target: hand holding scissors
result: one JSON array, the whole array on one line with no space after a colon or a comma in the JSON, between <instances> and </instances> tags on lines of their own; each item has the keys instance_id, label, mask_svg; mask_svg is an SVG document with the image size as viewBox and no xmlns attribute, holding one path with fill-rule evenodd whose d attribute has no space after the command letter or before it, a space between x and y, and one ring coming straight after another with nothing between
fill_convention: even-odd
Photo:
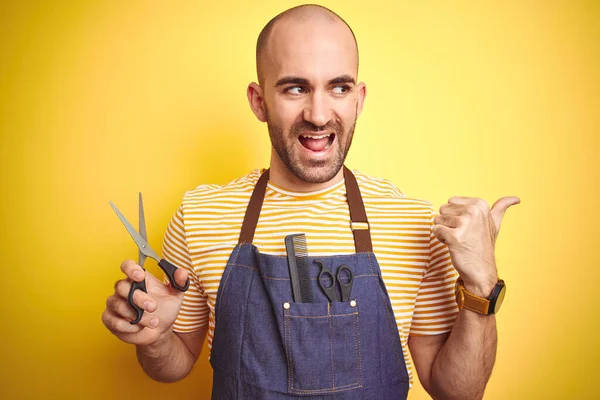
<instances>
[{"instance_id":1,"label":"hand holding scissors","mask_svg":"<svg viewBox=\"0 0 600 400\"><path fill-rule=\"evenodd\" d=\"M141 320L145 310L137 304L134 298L136 290L147 293L146 284L146 276L156 289L154 294L160 300L164 300L169 303L167 309L168 315L165 322L172 324L176 317L184 296L176 296L178 305L174 306L171 298L174 294L170 286L183 293L189 288L190 282L186 272L184 273L186 281L183 285L178 284L175 275L177 267L157 255L148 244L146 237L146 228L142 198L141 192L139 209L140 217L140 233L136 231L114 204L110 203L121 221L139 248L138 261L142 271L135 271L135 264L124 262L121 267L126 274L130 275L131 283L126 297L129 304L137 314L136 318L131 318L130 324L137 324ZM108 299L107 304L107 310L111 308L112 314L118 314L122 317L127 317L131 315L129 310L125 310L123 305L119 298L123 293L125 283L119 281L115 287L115 300ZM163 270L169 279L170 285L164 285L160 281L144 270L144 263L147 257L154 258L158 263L159 267ZM115 333L127 333L126 329L117 329L118 324L110 315L103 319L108 328ZM152 304L152 299L142 295L143 303ZM159 305L157 304L149 310L148 306L145 307L147 311L151 311ZM152 324L150 319L149 326L153 328ZM112 307L108 306L110 301Z\"/></svg>"},{"instance_id":2,"label":"hand holding scissors","mask_svg":"<svg viewBox=\"0 0 600 400\"><path fill-rule=\"evenodd\" d=\"M339 284L342 297L341 301L345 302L349 300L351 294L353 283L353 274L351 269L346 264L339 267L336 275L334 276L330 269L326 267L321 260L315 260L314 262L320 265L321 271L318 277L318 283L330 302L340 302L336 287L336 282Z\"/></svg>"}]
</instances>

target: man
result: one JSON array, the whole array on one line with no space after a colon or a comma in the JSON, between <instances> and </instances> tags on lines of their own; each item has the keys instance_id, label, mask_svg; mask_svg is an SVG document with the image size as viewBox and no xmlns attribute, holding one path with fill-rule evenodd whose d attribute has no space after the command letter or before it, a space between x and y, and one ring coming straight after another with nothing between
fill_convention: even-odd
<instances>
[{"instance_id":1,"label":"man","mask_svg":"<svg viewBox=\"0 0 600 400\"><path fill-rule=\"evenodd\" d=\"M497 330L494 313L501 303L504 288L496 272L494 245L505 209L520 201L515 197L500 198L490 210L483 199L452 197L435 218L430 202L406 198L390 182L347 170L343 165L366 94L365 83L357 83L358 53L355 37L347 24L332 11L312 4L289 9L271 20L260 34L257 47L258 84L251 82L247 91L250 107L260 121L267 123L272 145L270 170L253 172L224 186L205 185L188 192L167 229L163 250L165 258L179 267L174 278L180 286L190 277L190 289L184 294L146 272L132 260L120 265L127 278L117 282L103 315L103 322L119 339L136 345L139 362L150 377L163 382L179 381L191 371L208 333L214 371L213 398L288 398L296 396L343 398L406 398L411 374L409 350L422 385L434 398L481 399L495 359ZM297 303L292 300L283 237L298 232L306 232L315 303ZM318 283L319 265L335 271L347 264L355 276L349 301L327 300ZM133 302L146 310L139 324L130 325L136 314L126 301L131 282L146 279L148 294L136 290ZM457 271L461 279L457 308L454 290Z\"/></svg>"}]
</instances>

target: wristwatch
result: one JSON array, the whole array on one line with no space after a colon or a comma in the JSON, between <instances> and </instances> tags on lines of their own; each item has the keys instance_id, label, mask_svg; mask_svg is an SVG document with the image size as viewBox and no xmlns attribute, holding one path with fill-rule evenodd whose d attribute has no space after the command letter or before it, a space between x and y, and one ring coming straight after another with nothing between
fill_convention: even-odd
<instances>
[{"instance_id":1,"label":"wristwatch","mask_svg":"<svg viewBox=\"0 0 600 400\"><path fill-rule=\"evenodd\" d=\"M489 296L485 298L469 293L465 288L462 279L458 278L455 288L456 299L459 309L461 310L465 308L480 314L487 315L495 314L499 311L505 296L506 290L506 286L503 280L499 280Z\"/></svg>"}]
</instances>

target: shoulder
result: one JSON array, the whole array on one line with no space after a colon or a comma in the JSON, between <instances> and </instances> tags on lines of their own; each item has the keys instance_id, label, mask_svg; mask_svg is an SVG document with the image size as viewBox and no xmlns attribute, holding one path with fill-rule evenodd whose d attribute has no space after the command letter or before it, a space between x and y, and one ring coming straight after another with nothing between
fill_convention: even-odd
<instances>
[{"instance_id":1,"label":"shoulder","mask_svg":"<svg viewBox=\"0 0 600 400\"><path fill-rule=\"evenodd\" d=\"M357 170L352 170L361 191L361 194L366 203L383 203L396 206L411 207L422 211L429 210L433 211L433 206L430 201L413 197L408 197L393 183L387 179L370 176Z\"/></svg>"},{"instance_id":2,"label":"shoulder","mask_svg":"<svg viewBox=\"0 0 600 400\"><path fill-rule=\"evenodd\" d=\"M255 169L246 175L235 179L223 185L213 184L202 184L193 189L186 192L183 197L182 204L182 209L197 208L207 204L216 205L226 203L230 204L238 202L247 202L257 181L261 174L262 169Z\"/></svg>"},{"instance_id":3,"label":"shoulder","mask_svg":"<svg viewBox=\"0 0 600 400\"><path fill-rule=\"evenodd\" d=\"M382 178L373 177L356 170L352 170L355 177L361 190L361 194L364 196L389 197L394 198L401 198L405 197L403 192L399 189L389 180Z\"/></svg>"}]
</instances>

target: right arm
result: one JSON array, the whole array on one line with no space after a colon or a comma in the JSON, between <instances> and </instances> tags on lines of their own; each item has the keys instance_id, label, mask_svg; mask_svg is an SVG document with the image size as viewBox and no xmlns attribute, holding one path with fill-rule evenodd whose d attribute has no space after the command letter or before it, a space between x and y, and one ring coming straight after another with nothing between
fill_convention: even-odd
<instances>
[{"instance_id":1,"label":"right arm","mask_svg":"<svg viewBox=\"0 0 600 400\"><path fill-rule=\"evenodd\" d=\"M160 281L133 261L129 260L122 263L121 268L127 278L116 282L114 294L108 297L102 319L105 326L118 338L124 342L136 345L139 362L146 373L153 379L163 382L176 382L189 374L199 356L208 328L208 324L190 333L173 332L173 325L183 302L184 293L178 290L171 285ZM133 298L134 303L145 311L139 323L133 325L129 324L137 315L127 300L132 280L139 281L146 280L147 293L136 289ZM178 268L173 276L180 286L184 286L189 273L183 268Z\"/></svg>"},{"instance_id":2,"label":"right arm","mask_svg":"<svg viewBox=\"0 0 600 400\"><path fill-rule=\"evenodd\" d=\"M201 352L203 343L207 333L208 325L189 333L169 332L163 339L158 341L153 344L145 346L137 345L137 356L140 364L145 372L153 379L162 382L168 383L178 381L188 375L199 356Z\"/></svg>"}]
</instances>

